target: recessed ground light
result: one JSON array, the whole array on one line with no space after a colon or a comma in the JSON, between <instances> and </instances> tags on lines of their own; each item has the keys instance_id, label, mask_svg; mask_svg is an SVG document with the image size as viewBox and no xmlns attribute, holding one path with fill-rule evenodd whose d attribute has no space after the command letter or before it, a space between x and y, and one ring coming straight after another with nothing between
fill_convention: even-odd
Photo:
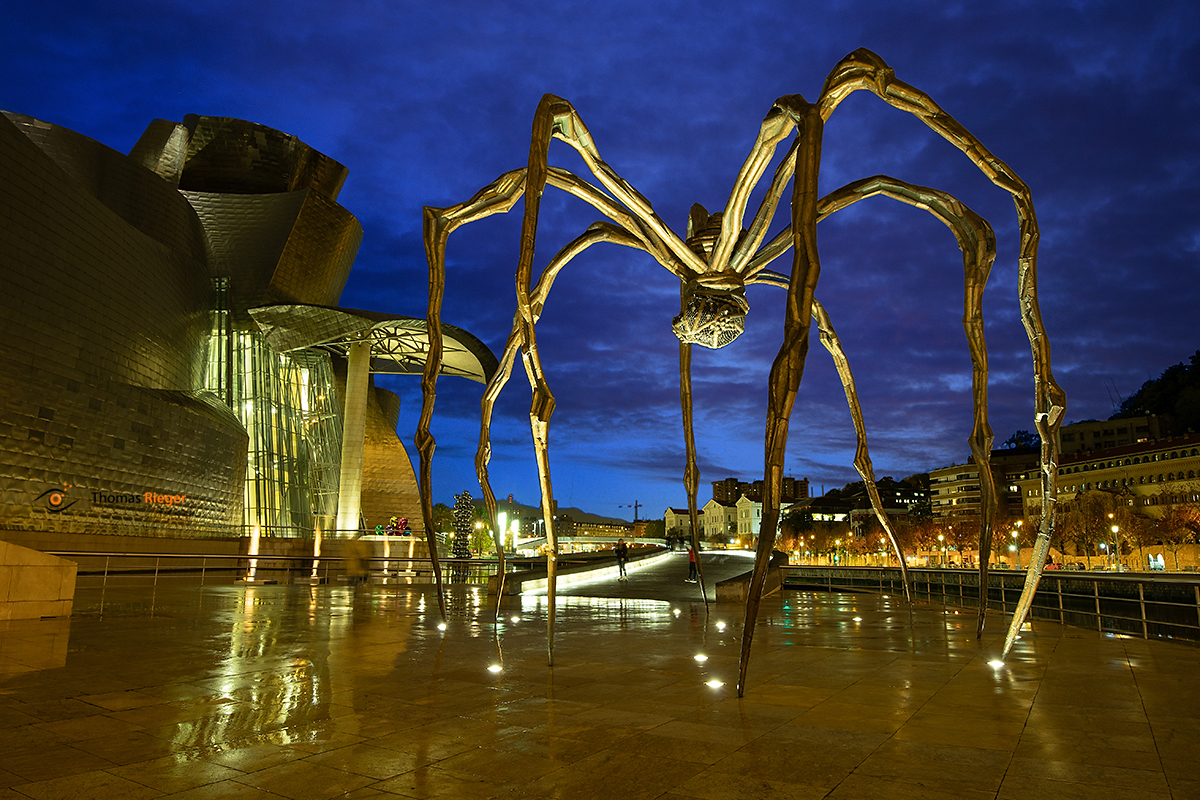
<instances>
[{"instance_id":1,"label":"recessed ground light","mask_svg":"<svg viewBox=\"0 0 1200 800\"><path fill-rule=\"evenodd\" d=\"M674 609L673 612L674 616L678 617L681 613L680 609Z\"/></svg>"},{"instance_id":2,"label":"recessed ground light","mask_svg":"<svg viewBox=\"0 0 1200 800\"><path fill-rule=\"evenodd\" d=\"M857 622L861 622L863 621L861 617L855 617L854 616L853 621Z\"/></svg>"},{"instance_id":3,"label":"recessed ground light","mask_svg":"<svg viewBox=\"0 0 1200 800\"><path fill-rule=\"evenodd\" d=\"M439 631L443 631L447 630L447 626L445 622L437 624L437 628Z\"/></svg>"},{"instance_id":4,"label":"recessed ground light","mask_svg":"<svg viewBox=\"0 0 1200 800\"><path fill-rule=\"evenodd\" d=\"M520 617L515 615L510 618L510 622L515 623L519 622L520 621Z\"/></svg>"},{"instance_id":5,"label":"recessed ground light","mask_svg":"<svg viewBox=\"0 0 1200 800\"><path fill-rule=\"evenodd\" d=\"M498 673L502 671L502 666L498 664L494 664L487 667L488 671L494 673Z\"/></svg>"},{"instance_id":6,"label":"recessed ground light","mask_svg":"<svg viewBox=\"0 0 1200 800\"><path fill-rule=\"evenodd\" d=\"M694 656L694 660L700 662L704 662L708 660L708 656L703 654L698 654Z\"/></svg>"},{"instance_id":7,"label":"recessed ground light","mask_svg":"<svg viewBox=\"0 0 1200 800\"><path fill-rule=\"evenodd\" d=\"M718 629L723 631L726 627L726 623L722 622L717 622L716 625Z\"/></svg>"},{"instance_id":8,"label":"recessed ground light","mask_svg":"<svg viewBox=\"0 0 1200 800\"><path fill-rule=\"evenodd\" d=\"M999 660L992 660L986 663L990 666L997 669L1002 667L1005 665L1003 661Z\"/></svg>"},{"instance_id":9,"label":"recessed ground light","mask_svg":"<svg viewBox=\"0 0 1200 800\"><path fill-rule=\"evenodd\" d=\"M719 688L723 686L725 682L713 679L715 680L708 681L705 685L711 688Z\"/></svg>"}]
</instances>

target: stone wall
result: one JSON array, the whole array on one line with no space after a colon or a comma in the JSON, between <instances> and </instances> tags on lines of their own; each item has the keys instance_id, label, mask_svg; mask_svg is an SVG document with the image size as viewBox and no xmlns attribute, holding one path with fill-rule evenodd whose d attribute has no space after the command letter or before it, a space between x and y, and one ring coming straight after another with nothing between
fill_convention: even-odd
<instances>
[{"instance_id":1,"label":"stone wall","mask_svg":"<svg viewBox=\"0 0 1200 800\"><path fill-rule=\"evenodd\" d=\"M75 590L77 566L74 562L6 542L0 541L0 621L16 619L36 619L44 617L65 617L71 614Z\"/></svg>"}]
</instances>

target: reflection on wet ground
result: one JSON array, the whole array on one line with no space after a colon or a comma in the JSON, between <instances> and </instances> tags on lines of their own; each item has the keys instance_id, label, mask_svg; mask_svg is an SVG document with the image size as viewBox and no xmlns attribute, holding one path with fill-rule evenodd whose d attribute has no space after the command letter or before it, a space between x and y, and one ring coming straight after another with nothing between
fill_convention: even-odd
<instances>
[{"instance_id":1,"label":"reflection on wet ground","mask_svg":"<svg viewBox=\"0 0 1200 800\"><path fill-rule=\"evenodd\" d=\"M746 698L734 693L741 607L655 599L566 597L559 599L555 668L546 667L545 597L510 597L497 624L480 589L458 586L449 593L447 630L439 630L436 595L427 587L264 586L81 590L74 619L8 623L0 629L0 798L381 798L863 798L1200 797L1193 758L1200 740L1200 649L1168 643L1126 639L1042 623L1026 633L1003 667L988 666L1000 649L1003 623L997 616L981 643L973 637L973 615L940 606L918 606L911 629L903 600L870 595L790 593L765 601Z\"/></svg>"}]
</instances>

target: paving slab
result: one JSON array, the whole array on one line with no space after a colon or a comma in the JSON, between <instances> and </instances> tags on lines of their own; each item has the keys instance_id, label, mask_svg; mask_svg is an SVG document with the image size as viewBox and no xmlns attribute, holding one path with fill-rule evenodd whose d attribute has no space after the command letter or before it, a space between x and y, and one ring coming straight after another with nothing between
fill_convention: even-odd
<instances>
[{"instance_id":1,"label":"paving slab","mask_svg":"<svg viewBox=\"0 0 1200 800\"><path fill-rule=\"evenodd\" d=\"M997 615L977 640L972 611L924 603L910 612L901 597L789 591L763 602L745 697L735 695L742 607L702 602L681 556L617 581L578 585L559 597L552 662L547 644L545 596L506 597L498 619L482 587L450 587L444 631L432 587L228 586L79 590L72 619L6 622L0 641L21 641L21 660L0 664L0 793L7 797L250 797L827 798L1192 797L1200 783L1194 763L1200 734L1200 648L1134 639L1039 622L1025 632L1002 666L995 666L1007 620ZM749 569L749 559L731 556L706 563L710 583Z\"/></svg>"}]
</instances>

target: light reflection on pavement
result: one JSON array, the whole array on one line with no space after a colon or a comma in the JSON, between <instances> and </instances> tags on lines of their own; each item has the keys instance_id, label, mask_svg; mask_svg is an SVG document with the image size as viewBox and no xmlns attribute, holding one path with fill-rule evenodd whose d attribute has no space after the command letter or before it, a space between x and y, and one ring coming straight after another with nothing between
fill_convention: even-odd
<instances>
[{"instance_id":1,"label":"light reflection on pavement","mask_svg":"<svg viewBox=\"0 0 1200 800\"><path fill-rule=\"evenodd\" d=\"M677 599L696 587L682 582L685 559L657 576L631 573L624 597L560 597L554 667L546 667L545 596L509 596L497 623L482 588L456 585L447 592L448 630L439 632L436 596L430 587L222 586L78 591L65 658L38 658L38 647L62 653L64 622L50 620L0 626L0 695L0 795L43 797L255 797L328 798L336 796L475 797L850 797L1169 796L1195 790L1193 756L1200 743L1200 650L1039 623L1020 640L1003 668L987 666L1002 647L1003 620L994 617L982 641L974 639L974 615L943 606L918 605L912 627L902 599L790 591L764 601L745 699L734 697L742 606ZM637 597L658 581L676 596Z\"/></svg>"}]
</instances>

